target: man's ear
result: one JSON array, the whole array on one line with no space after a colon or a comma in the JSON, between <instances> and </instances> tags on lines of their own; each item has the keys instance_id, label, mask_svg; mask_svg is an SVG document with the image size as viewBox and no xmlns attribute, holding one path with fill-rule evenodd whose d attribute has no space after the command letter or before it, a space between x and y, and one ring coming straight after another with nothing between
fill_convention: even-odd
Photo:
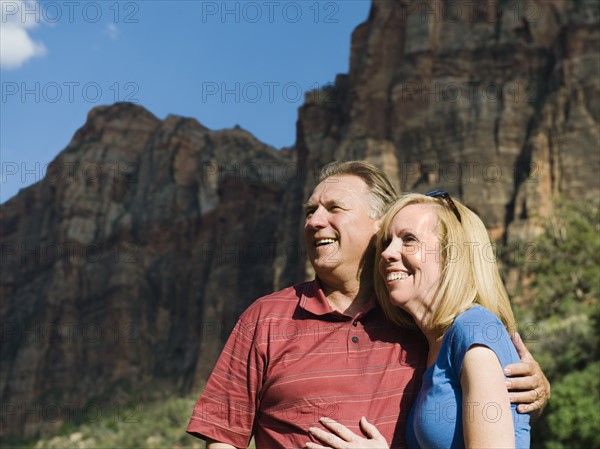
<instances>
[{"instance_id":1,"label":"man's ear","mask_svg":"<svg viewBox=\"0 0 600 449\"><path fill-rule=\"evenodd\" d=\"M378 233L382 223L382 218L380 218L373 221L374 225L374 231L375 235Z\"/></svg>"}]
</instances>

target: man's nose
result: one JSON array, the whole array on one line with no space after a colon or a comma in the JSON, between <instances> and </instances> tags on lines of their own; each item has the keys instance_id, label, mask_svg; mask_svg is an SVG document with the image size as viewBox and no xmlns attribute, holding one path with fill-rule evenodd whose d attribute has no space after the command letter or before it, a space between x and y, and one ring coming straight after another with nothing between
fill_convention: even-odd
<instances>
[{"instance_id":1,"label":"man's nose","mask_svg":"<svg viewBox=\"0 0 600 449\"><path fill-rule=\"evenodd\" d=\"M306 222L309 227L316 228L322 228L327 226L326 212L323 207L319 207L307 218Z\"/></svg>"}]
</instances>

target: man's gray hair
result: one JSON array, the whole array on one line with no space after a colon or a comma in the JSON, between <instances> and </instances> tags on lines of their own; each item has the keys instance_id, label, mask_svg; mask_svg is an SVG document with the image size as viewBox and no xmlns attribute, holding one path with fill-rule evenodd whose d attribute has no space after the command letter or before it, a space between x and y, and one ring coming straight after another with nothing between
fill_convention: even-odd
<instances>
[{"instance_id":1,"label":"man's gray hair","mask_svg":"<svg viewBox=\"0 0 600 449\"><path fill-rule=\"evenodd\" d=\"M382 217L386 210L388 205L395 201L398 196L393 186L384 172L373 165L365 161L355 160L357 161L336 161L329 163L322 168L319 177L319 183L333 176L356 176L362 179L368 186L371 196L370 204L371 208L370 214L372 219L378 219Z\"/></svg>"}]
</instances>

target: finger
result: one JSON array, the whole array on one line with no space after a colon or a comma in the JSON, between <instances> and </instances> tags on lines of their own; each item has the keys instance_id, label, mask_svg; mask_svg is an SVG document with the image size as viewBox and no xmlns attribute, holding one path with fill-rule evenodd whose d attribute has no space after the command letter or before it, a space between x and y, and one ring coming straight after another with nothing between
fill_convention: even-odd
<instances>
[{"instance_id":1,"label":"finger","mask_svg":"<svg viewBox=\"0 0 600 449\"><path fill-rule=\"evenodd\" d=\"M522 362L518 363L511 364L506 366L504 370L504 374L511 377L518 376L529 376L533 375L536 371L535 366L535 362Z\"/></svg>"},{"instance_id":2,"label":"finger","mask_svg":"<svg viewBox=\"0 0 600 449\"><path fill-rule=\"evenodd\" d=\"M511 403L528 404L533 404L537 402L544 403L543 397L541 393L537 390L528 390L521 392L509 392L509 399Z\"/></svg>"},{"instance_id":3,"label":"finger","mask_svg":"<svg viewBox=\"0 0 600 449\"><path fill-rule=\"evenodd\" d=\"M326 447L316 443L311 442L307 442L305 445L306 448L311 449L327 449Z\"/></svg>"},{"instance_id":4,"label":"finger","mask_svg":"<svg viewBox=\"0 0 600 449\"><path fill-rule=\"evenodd\" d=\"M516 390L533 390L541 386L539 380L534 376L527 376L525 377L512 377L505 380L505 382L507 389L514 392Z\"/></svg>"},{"instance_id":5,"label":"finger","mask_svg":"<svg viewBox=\"0 0 600 449\"><path fill-rule=\"evenodd\" d=\"M522 360L529 360L533 358L524 343L519 333L518 332L514 332L511 337L516 349L519 356Z\"/></svg>"},{"instance_id":6,"label":"finger","mask_svg":"<svg viewBox=\"0 0 600 449\"><path fill-rule=\"evenodd\" d=\"M345 426L330 418L320 418L320 422L327 428L342 439L347 442L351 441L354 437L358 436L350 430Z\"/></svg>"},{"instance_id":7,"label":"finger","mask_svg":"<svg viewBox=\"0 0 600 449\"><path fill-rule=\"evenodd\" d=\"M516 331L511 337L521 361L526 362L536 361L525 345L520 335Z\"/></svg>"},{"instance_id":8,"label":"finger","mask_svg":"<svg viewBox=\"0 0 600 449\"><path fill-rule=\"evenodd\" d=\"M312 427L309 430L310 434L323 443L328 447L337 449L341 449L345 447L346 441L342 440L342 439L335 435L318 428Z\"/></svg>"},{"instance_id":9,"label":"finger","mask_svg":"<svg viewBox=\"0 0 600 449\"><path fill-rule=\"evenodd\" d=\"M517 412L520 413L530 413L536 410L539 410L543 408L543 404L545 404L541 401L536 401L530 404L521 404L517 405Z\"/></svg>"},{"instance_id":10,"label":"finger","mask_svg":"<svg viewBox=\"0 0 600 449\"><path fill-rule=\"evenodd\" d=\"M376 426L368 422L365 417L362 417L360 421L361 430L365 433L365 435L372 439L377 440L381 440L385 441L385 439L376 427Z\"/></svg>"}]
</instances>

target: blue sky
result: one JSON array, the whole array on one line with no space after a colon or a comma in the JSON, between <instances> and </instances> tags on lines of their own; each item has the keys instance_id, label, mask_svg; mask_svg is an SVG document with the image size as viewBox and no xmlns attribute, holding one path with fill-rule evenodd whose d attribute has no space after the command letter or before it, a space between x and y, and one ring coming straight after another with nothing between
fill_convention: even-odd
<instances>
[{"instance_id":1,"label":"blue sky","mask_svg":"<svg viewBox=\"0 0 600 449\"><path fill-rule=\"evenodd\" d=\"M278 148L294 144L297 112L307 91L334 81L336 74L348 72L351 31L368 17L369 0L307 1L66 1L22 1L0 0L2 8L0 67L2 93L0 117L0 146L2 170L0 201L4 202L23 188L42 179L47 165L68 143L77 129L84 124L89 109L118 101L135 101L163 120L169 113L194 118L211 129L230 128L238 124L266 143Z\"/></svg>"}]
</instances>

